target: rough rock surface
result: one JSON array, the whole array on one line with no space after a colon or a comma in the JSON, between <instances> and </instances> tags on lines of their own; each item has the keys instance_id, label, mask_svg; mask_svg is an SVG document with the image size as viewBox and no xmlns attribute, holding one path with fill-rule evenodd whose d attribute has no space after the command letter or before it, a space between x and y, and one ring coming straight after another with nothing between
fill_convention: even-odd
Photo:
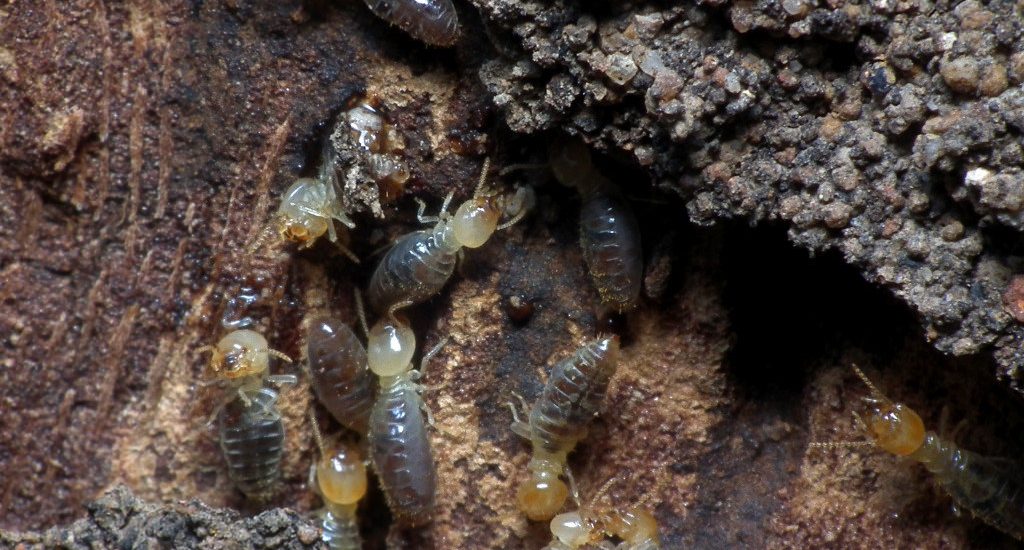
<instances>
[{"instance_id":1,"label":"rough rock surface","mask_svg":"<svg viewBox=\"0 0 1024 550\"><path fill-rule=\"evenodd\" d=\"M83 548L187 548L227 549L243 547L277 549L317 548L319 536L318 528L294 513L280 509L270 510L248 518L242 518L237 512L226 509L214 510L196 500L174 506L159 506L143 502L124 487L117 487L87 507L88 516L66 527L56 527L39 534L7 534L0 532L0 545L22 549Z\"/></svg>"},{"instance_id":2,"label":"rough rock surface","mask_svg":"<svg viewBox=\"0 0 1024 550\"><path fill-rule=\"evenodd\" d=\"M325 243L305 252L262 240L277 197L298 174L310 174L333 116L357 93L378 97L403 138L411 178L404 191L435 205L451 189L466 197L486 152L500 164L544 160L546 141L561 131L579 135L603 152L597 163L636 200L648 244L675 232L674 271L660 301L640 307L602 418L572 460L584 497L615 475L610 494L617 503L650 502L662 526L665 546L994 547L1008 542L996 532L948 513L948 502L930 492L925 474L873 451L808 451L807 442L855 438L850 413L863 391L842 366L855 360L884 373L877 382L938 426L943 405L969 423L969 447L1000 456L1021 456L1007 435L1019 432L1020 404L1006 387L1017 389L1024 287L1012 274L1020 269L1024 51L1020 7L1012 2L709 2L677 8L668 3L477 0L459 6L466 35L453 50L426 50L371 15L360 2L174 2L133 6L80 1L0 8L0 212L8 223L0 225L0 472L0 540L48 545L72 531L125 540L122 525L160 541L203 536L189 522L163 523L161 517L204 518L227 529L223 544L265 544L238 529L256 525L259 536L304 541L308 531L280 526L289 513L274 510L249 520L179 500L248 510L228 482L213 431L203 425L219 396L199 384L205 358L198 350L223 335L222 321L250 315L275 348L300 358L302 320L325 308L353 319L351 288L369 275ZM528 459L528 447L508 431L511 392L536 397L547 366L595 332L592 292L576 244L574 197L537 171L504 178L537 185L540 201L534 215L475 252L442 296L412 313L423 347L452 337L425 377L438 428L432 435L440 479L438 518L424 531L392 530L378 492L361 511L369 540L397 547L537 548L547 540L546 525L530 525L514 508L513 490ZM306 513L317 505L304 480L314 452L305 415L312 397L304 383L281 394L288 438L280 504ZM415 223L409 197L384 206L385 221L361 215L348 243L362 258ZM104 489L124 484L151 506L117 491L89 508L92 520L36 534L30 532L75 520ZM696 229L679 221L684 211L700 225L734 218L769 229ZM776 226L826 261L812 264L773 237ZM919 322L937 350L970 358L948 358L920 342ZM227 304L244 294L255 298L242 312ZM894 303L843 265L896 295ZM534 305L526 319L513 299Z\"/></svg>"},{"instance_id":3,"label":"rough rock surface","mask_svg":"<svg viewBox=\"0 0 1024 550\"><path fill-rule=\"evenodd\" d=\"M624 154L650 172L656 186L679 193L697 224L739 216L754 222L780 219L788 225L792 240L813 250L837 249L871 281L889 287L921 316L927 336L940 351L962 355L993 349L1001 367L998 374L1017 387L1017 369L1024 361L1020 346L1024 329L1002 309L1002 293L1019 263L1015 234L1021 229L1024 114L1024 24L1018 3L892 1L812 3L795 0L748 2L707 1L701 6L662 7L625 1L589 11L576 2L475 1L476 6L515 36L522 53L486 63L480 73L511 128L522 133L558 128L581 135L603 149Z\"/></svg>"}]
</instances>

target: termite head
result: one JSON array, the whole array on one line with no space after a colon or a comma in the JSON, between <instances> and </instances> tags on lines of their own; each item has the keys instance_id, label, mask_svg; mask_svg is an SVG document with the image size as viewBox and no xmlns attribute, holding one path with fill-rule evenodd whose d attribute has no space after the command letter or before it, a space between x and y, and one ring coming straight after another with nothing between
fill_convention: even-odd
<instances>
[{"instance_id":1,"label":"termite head","mask_svg":"<svg viewBox=\"0 0 1024 550\"><path fill-rule=\"evenodd\" d=\"M906 405L892 401L879 391L860 369L854 366L854 370L872 391L872 395L864 400L868 403L868 411L861 416L865 430L870 438L882 449L897 456L907 456L919 449L924 442L926 433L923 421L918 414Z\"/></svg>"},{"instance_id":2,"label":"termite head","mask_svg":"<svg viewBox=\"0 0 1024 550\"><path fill-rule=\"evenodd\" d=\"M214 377L229 380L261 375L266 372L269 367L269 347L266 339L260 333L247 329L242 329L226 334L212 349L212 354L209 364L209 371Z\"/></svg>"},{"instance_id":3,"label":"termite head","mask_svg":"<svg viewBox=\"0 0 1024 550\"><path fill-rule=\"evenodd\" d=\"M526 514L529 519L536 521L542 521L552 518L563 506L569 494L569 490L566 484L561 480L556 472L545 470L531 471L531 476L520 485L517 492L517 498L520 509Z\"/></svg>"},{"instance_id":4,"label":"termite head","mask_svg":"<svg viewBox=\"0 0 1024 550\"><path fill-rule=\"evenodd\" d=\"M862 417L868 434L877 445L887 452L900 456L906 456L912 454L925 442L925 430L923 422L917 413L904 404L885 401L872 403L868 412Z\"/></svg>"},{"instance_id":5,"label":"termite head","mask_svg":"<svg viewBox=\"0 0 1024 550\"><path fill-rule=\"evenodd\" d=\"M367 360L370 370L380 377L399 375L411 369L416 343L415 335L404 319L389 320L385 318L375 324L369 332L367 348Z\"/></svg>"},{"instance_id":6,"label":"termite head","mask_svg":"<svg viewBox=\"0 0 1024 550\"><path fill-rule=\"evenodd\" d=\"M357 503L365 494L367 490L367 477L366 468L359 453L354 447L342 445L332 455L322 457L316 468L316 480L324 499L332 503L345 505Z\"/></svg>"},{"instance_id":7,"label":"termite head","mask_svg":"<svg viewBox=\"0 0 1024 550\"><path fill-rule=\"evenodd\" d=\"M322 183L313 178L300 178L284 193L278 212L280 219L280 230L283 237L308 247L318 238L328 232L330 220L327 216L316 214L325 207L322 203L326 197Z\"/></svg>"},{"instance_id":8,"label":"termite head","mask_svg":"<svg viewBox=\"0 0 1024 550\"><path fill-rule=\"evenodd\" d=\"M642 507L636 507L623 512L610 514L602 520L608 533L617 537L628 543L636 544L650 540L657 540L658 534L658 526L656 518L646 509Z\"/></svg>"},{"instance_id":9,"label":"termite head","mask_svg":"<svg viewBox=\"0 0 1024 550\"><path fill-rule=\"evenodd\" d=\"M495 197L478 196L463 203L454 214L451 222L455 238L462 246L470 248L478 248L487 242L496 229L499 221L500 213Z\"/></svg>"},{"instance_id":10,"label":"termite head","mask_svg":"<svg viewBox=\"0 0 1024 550\"><path fill-rule=\"evenodd\" d=\"M550 522L550 528L553 538L569 548L579 548L594 541L596 535L594 523L578 511L557 514Z\"/></svg>"}]
</instances>

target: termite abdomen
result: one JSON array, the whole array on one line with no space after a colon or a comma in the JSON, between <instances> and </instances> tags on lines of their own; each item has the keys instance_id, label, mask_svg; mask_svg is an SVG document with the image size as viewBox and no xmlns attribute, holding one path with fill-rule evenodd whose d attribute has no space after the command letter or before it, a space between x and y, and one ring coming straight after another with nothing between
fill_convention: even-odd
<instances>
[{"instance_id":1,"label":"termite abdomen","mask_svg":"<svg viewBox=\"0 0 1024 550\"><path fill-rule=\"evenodd\" d=\"M258 502L266 502L272 498L280 476L280 465L283 453L284 429L280 415L276 408L277 393L268 387L247 392L243 396L233 400L222 408L218 416L221 447L229 469L229 474L236 487L249 498Z\"/></svg>"},{"instance_id":2,"label":"termite abdomen","mask_svg":"<svg viewBox=\"0 0 1024 550\"><path fill-rule=\"evenodd\" d=\"M365 435L376 392L376 377L368 370L366 350L349 327L339 319L331 317L323 317L312 320L307 331L307 354L314 392L320 402L334 417L341 424L361 434Z\"/></svg>"},{"instance_id":3,"label":"termite abdomen","mask_svg":"<svg viewBox=\"0 0 1024 550\"><path fill-rule=\"evenodd\" d=\"M370 444L373 463L391 510L400 523L411 526L424 524L432 519L435 498L436 474L424 417L421 409L422 403L413 383L404 376L384 378L370 421Z\"/></svg>"},{"instance_id":4,"label":"termite abdomen","mask_svg":"<svg viewBox=\"0 0 1024 550\"><path fill-rule=\"evenodd\" d=\"M1020 465L1009 460L989 458L970 451L958 448L955 444L941 440L936 434L929 432L921 449L908 456L920 461L934 475L937 482L960 508L965 509L984 522L1020 540L1024 540L1024 481L1021 477Z\"/></svg>"},{"instance_id":5,"label":"termite abdomen","mask_svg":"<svg viewBox=\"0 0 1024 550\"><path fill-rule=\"evenodd\" d=\"M415 38L430 45L446 47L454 44L459 36L459 27L457 13L451 0L366 0L367 5L376 15L400 28Z\"/></svg>"},{"instance_id":6,"label":"termite abdomen","mask_svg":"<svg viewBox=\"0 0 1024 550\"><path fill-rule=\"evenodd\" d=\"M547 452L567 452L586 436L588 423L598 411L603 401L608 384L617 367L618 337L599 339L588 343L571 356L560 362L553 367L542 394L531 410L529 418L530 429L534 438Z\"/></svg>"},{"instance_id":7,"label":"termite abdomen","mask_svg":"<svg viewBox=\"0 0 1024 550\"><path fill-rule=\"evenodd\" d=\"M372 309L383 314L390 306L404 302L413 304L422 302L437 294L446 283L454 271L457 249L450 249L437 241L434 231L425 230L413 232L399 239L385 255L371 277L367 293Z\"/></svg>"},{"instance_id":8,"label":"termite abdomen","mask_svg":"<svg viewBox=\"0 0 1024 550\"><path fill-rule=\"evenodd\" d=\"M636 306L639 297L643 275L643 261L638 224L630 206L615 193L598 192L584 199L580 216L580 243L587 266L604 305L613 311L624 312Z\"/></svg>"}]
</instances>

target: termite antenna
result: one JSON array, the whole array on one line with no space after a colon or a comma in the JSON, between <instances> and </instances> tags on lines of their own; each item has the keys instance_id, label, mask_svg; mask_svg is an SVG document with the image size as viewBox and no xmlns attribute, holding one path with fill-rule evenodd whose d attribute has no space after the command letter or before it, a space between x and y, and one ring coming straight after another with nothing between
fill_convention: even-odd
<instances>
[{"instance_id":1,"label":"termite antenna","mask_svg":"<svg viewBox=\"0 0 1024 550\"><path fill-rule=\"evenodd\" d=\"M366 319L365 310L361 291L357 286L354 290L354 298L357 317L365 338L369 341L369 334L368 325Z\"/></svg>"},{"instance_id":2,"label":"termite antenna","mask_svg":"<svg viewBox=\"0 0 1024 550\"><path fill-rule=\"evenodd\" d=\"M890 401L875 385L859 367L855 364L851 364L851 367L860 380L866 385L874 397L888 403Z\"/></svg>"},{"instance_id":3,"label":"termite antenna","mask_svg":"<svg viewBox=\"0 0 1024 550\"><path fill-rule=\"evenodd\" d=\"M309 411L309 416L314 440L321 457L325 457L325 447L321 431L314 411L311 407Z\"/></svg>"},{"instance_id":4,"label":"termite antenna","mask_svg":"<svg viewBox=\"0 0 1024 550\"><path fill-rule=\"evenodd\" d=\"M516 171L549 169L549 163L517 163L513 164L507 165L499 171L499 176L505 176Z\"/></svg>"},{"instance_id":5,"label":"termite antenna","mask_svg":"<svg viewBox=\"0 0 1024 550\"><path fill-rule=\"evenodd\" d=\"M874 445L873 441L846 441L824 442L812 442L808 444L809 448L822 449L841 449L856 448Z\"/></svg>"},{"instance_id":6,"label":"termite antenna","mask_svg":"<svg viewBox=\"0 0 1024 550\"><path fill-rule=\"evenodd\" d=\"M607 495L608 490L615 482L619 480L619 476L613 476L606 481L600 486L598 490L594 495L592 499L592 506L596 504Z\"/></svg>"},{"instance_id":7,"label":"termite antenna","mask_svg":"<svg viewBox=\"0 0 1024 550\"><path fill-rule=\"evenodd\" d=\"M490 157L485 157L481 170L479 178L478 183L474 191L473 198L479 197L486 181L491 162Z\"/></svg>"},{"instance_id":8,"label":"termite antenna","mask_svg":"<svg viewBox=\"0 0 1024 550\"><path fill-rule=\"evenodd\" d=\"M293 363L292 358L286 354L280 351L271 348L267 348L267 353L288 363Z\"/></svg>"}]
</instances>

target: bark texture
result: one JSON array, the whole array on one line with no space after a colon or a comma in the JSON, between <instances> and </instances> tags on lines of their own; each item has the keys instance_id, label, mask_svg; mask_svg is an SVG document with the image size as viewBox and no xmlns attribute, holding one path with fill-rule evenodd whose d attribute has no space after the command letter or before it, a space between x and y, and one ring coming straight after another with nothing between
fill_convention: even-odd
<instances>
[{"instance_id":1,"label":"bark texture","mask_svg":"<svg viewBox=\"0 0 1024 550\"><path fill-rule=\"evenodd\" d=\"M939 427L943 407L968 423L963 445L989 454L1019 457L1021 336L1020 232L1023 228L1024 36L1020 5L1014 2L834 1L595 2L479 0L458 4L464 36L452 50L425 49L353 1L107 3L75 0L57 3L19 1L0 10L0 352L0 543L43 546L151 540L216 545L311 544L310 525L276 508L244 520L226 507L253 513L230 486L213 429L204 425L219 396L199 383L206 358L198 349L224 335L223 321L250 315L274 348L300 359L302 320L325 310L353 319L352 287L366 284L375 249L416 226L414 195L436 207L449 190L466 199L486 153L499 165L545 161L546 144L564 133L581 136L599 152L596 163L634 199L652 265L648 299L630 320L631 337L602 414L571 461L585 499L615 475L608 494L616 504L649 503L661 523L664 547L1009 547L1002 535L949 513L947 500L930 492L924 472L870 450L809 451L807 442L856 438L851 412L864 392L845 366L854 361L869 367L881 388L920 411L929 425ZM360 511L370 545L403 548L539 548L549 539L546 525L529 524L514 507L514 490L529 458L527 445L511 434L506 400L539 395L547 367L596 332L595 296L578 250L577 198L541 171L523 171L497 181L535 185L540 199L531 217L473 251L442 295L411 314L423 350L451 337L426 374L439 479L437 519L424 530L392 530L379 492ZM399 200L385 201L382 218L360 211L347 242L365 261L356 266L325 242L306 252L262 239L278 198L298 174L312 174L336 114L358 95L375 97L405 142L401 154L411 174ZM281 393L287 440L282 491L274 504L305 514L319 504L304 483L314 451L306 415L313 397L305 381ZM824 258L813 262L783 241L787 239Z\"/></svg>"}]
</instances>

